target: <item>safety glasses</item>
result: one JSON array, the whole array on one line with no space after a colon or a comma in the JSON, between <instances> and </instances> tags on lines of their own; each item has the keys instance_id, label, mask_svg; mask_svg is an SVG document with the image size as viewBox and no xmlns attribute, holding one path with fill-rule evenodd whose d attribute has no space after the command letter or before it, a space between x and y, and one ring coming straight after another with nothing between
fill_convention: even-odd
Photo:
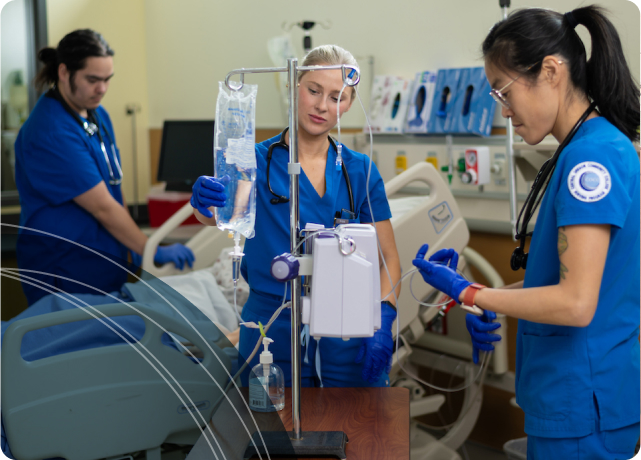
<instances>
[{"instance_id":1,"label":"safety glasses","mask_svg":"<svg viewBox=\"0 0 641 460\"><path fill-rule=\"evenodd\" d=\"M506 98L502 93L507 88L513 83L521 77L521 74L516 77L509 82L503 87L499 90L491 89L490 94L494 100L506 109L510 109L510 105Z\"/></svg>"},{"instance_id":2,"label":"safety glasses","mask_svg":"<svg viewBox=\"0 0 641 460\"><path fill-rule=\"evenodd\" d=\"M523 75L519 75L513 79L505 85L505 86L498 90L494 89L491 89L490 94L494 100L506 109L510 109L510 105L506 98L502 93L507 88ZM525 70L525 72L529 71L535 65L532 65ZM563 64L563 60L557 60L558 64Z\"/></svg>"}]
</instances>

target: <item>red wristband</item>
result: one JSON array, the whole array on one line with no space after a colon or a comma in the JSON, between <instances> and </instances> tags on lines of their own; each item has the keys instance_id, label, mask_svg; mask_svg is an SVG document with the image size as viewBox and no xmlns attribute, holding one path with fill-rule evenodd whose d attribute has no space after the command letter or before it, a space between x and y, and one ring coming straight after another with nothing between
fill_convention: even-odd
<instances>
[{"instance_id":1,"label":"red wristband","mask_svg":"<svg viewBox=\"0 0 641 460\"><path fill-rule=\"evenodd\" d=\"M476 295L478 291L487 287L483 285L478 283L474 283L469 285L465 291L463 300L462 305L472 308L475 306L474 301Z\"/></svg>"}]
</instances>

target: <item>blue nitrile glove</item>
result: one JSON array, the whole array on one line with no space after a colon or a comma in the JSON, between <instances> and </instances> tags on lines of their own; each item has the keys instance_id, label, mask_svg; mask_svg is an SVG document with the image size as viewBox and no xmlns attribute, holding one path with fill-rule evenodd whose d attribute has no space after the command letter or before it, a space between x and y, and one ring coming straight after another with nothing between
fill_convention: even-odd
<instances>
[{"instance_id":1,"label":"blue nitrile glove","mask_svg":"<svg viewBox=\"0 0 641 460\"><path fill-rule=\"evenodd\" d=\"M220 180L210 176L200 176L193 185L192 190L192 196L190 202L192 206L196 209L204 216L208 218L214 217L212 213L208 208L212 206L219 207L225 206L227 197L224 191L226 185L230 180L229 176L225 176Z\"/></svg>"},{"instance_id":2,"label":"blue nitrile glove","mask_svg":"<svg viewBox=\"0 0 641 460\"><path fill-rule=\"evenodd\" d=\"M161 265L171 262L180 270L182 270L186 262L189 266L191 268L195 259L195 257L191 249L179 243L177 243L167 246L159 246L154 257L154 263Z\"/></svg>"},{"instance_id":3,"label":"blue nitrile glove","mask_svg":"<svg viewBox=\"0 0 641 460\"><path fill-rule=\"evenodd\" d=\"M391 331L392 325L397 315L396 309L385 302L381 302L381 314L382 316L381 327L372 337L364 338L355 362L360 363L364 360L362 372L362 378L371 383L377 382L380 378L384 370L388 374L391 369L391 361L394 349L394 342Z\"/></svg>"},{"instance_id":4,"label":"blue nitrile glove","mask_svg":"<svg viewBox=\"0 0 641 460\"><path fill-rule=\"evenodd\" d=\"M452 249L446 249L438 251L430 257L429 261L424 260L425 255L430 247L425 243L419 250L416 257L413 262L426 282L435 288L451 297L458 303L461 292L472 283L456 273L456 266L458 262L458 254Z\"/></svg>"},{"instance_id":5,"label":"blue nitrile glove","mask_svg":"<svg viewBox=\"0 0 641 460\"><path fill-rule=\"evenodd\" d=\"M496 318L496 313L491 311L485 310L482 316L477 316L468 312L466 316L466 326L471 336L473 347L473 362L478 365L479 353L479 349L488 352L494 350L493 342L497 342L501 340L501 336L497 334L489 334L488 332L498 329L501 325L497 322L493 322Z\"/></svg>"}]
</instances>

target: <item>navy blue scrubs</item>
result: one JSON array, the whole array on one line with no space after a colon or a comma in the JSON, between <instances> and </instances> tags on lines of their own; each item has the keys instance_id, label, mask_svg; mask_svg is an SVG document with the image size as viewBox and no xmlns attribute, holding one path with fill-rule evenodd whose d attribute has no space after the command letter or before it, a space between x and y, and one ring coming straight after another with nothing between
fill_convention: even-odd
<instances>
[{"instance_id":1,"label":"navy blue scrubs","mask_svg":"<svg viewBox=\"0 0 641 460\"><path fill-rule=\"evenodd\" d=\"M71 114L54 98L42 96L20 131L15 144L16 160L16 182L20 197L21 213L17 252L18 264L22 275L33 276L45 284L59 288L66 292L99 294L92 287L108 292L117 290L126 282L127 274L120 265L126 262L127 248L115 239L89 212L72 200L104 180L110 193L119 203L123 203L120 185L111 185L109 171L97 135L89 136ZM101 105L96 111L101 123L102 136L112 168L116 170L111 143L116 141L109 114ZM30 285L23 281L23 289L30 305L48 293L44 290ZM114 145L116 157L120 163L118 148ZM78 281L86 285L63 279L55 275ZM47 234L35 232L28 229L36 229ZM33 270L41 273L30 273L25 270ZM99 254L107 256L109 260L102 258Z\"/></svg>"},{"instance_id":2,"label":"navy blue scrubs","mask_svg":"<svg viewBox=\"0 0 641 460\"><path fill-rule=\"evenodd\" d=\"M271 204L272 195L268 190L266 178L266 158L268 147L279 140L278 136L256 145L257 167L257 194L255 237L246 240L241 270L251 289L249 298L243 309L242 320L266 323L282 302L285 286L270 275L271 262L274 257L290 250L290 222L289 203ZM320 344L319 365L323 386L359 387L388 385L388 377L385 373L373 386L361 378L362 365L354 362L363 339L352 339L345 341L339 338L323 338L318 342L312 339L309 346L304 346L302 354L309 358L301 364L302 386L315 386L321 383L315 369L316 347ZM325 170L326 192L321 198L303 171L300 176L300 229L304 228L307 223L317 223L329 228L334 226L335 212L350 208L346 183L341 170L335 170L337 153L330 144ZM356 217L353 222L366 223L384 221L392 217L385 192L384 183L376 167L373 163L368 185L367 176L370 161L367 156L350 150L343 145L342 155L352 187ZM286 308L272 325L267 335L275 341L270 347L276 364L280 366L285 374L286 386L291 386L291 333L290 310ZM276 146L273 151L270 169L270 184L276 194L289 196L289 177L287 173L288 150ZM241 327L240 342L240 354L246 359L251 353L259 337L259 330ZM370 214L367 198L366 187L368 187L374 216ZM250 364L250 370L258 361L258 353Z\"/></svg>"}]
</instances>

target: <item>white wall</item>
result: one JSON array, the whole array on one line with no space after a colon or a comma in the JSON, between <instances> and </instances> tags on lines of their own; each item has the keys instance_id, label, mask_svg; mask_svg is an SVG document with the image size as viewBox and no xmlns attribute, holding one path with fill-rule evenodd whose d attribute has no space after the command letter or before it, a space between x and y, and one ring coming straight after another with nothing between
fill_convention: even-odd
<instances>
[{"instance_id":1,"label":"white wall","mask_svg":"<svg viewBox=\"0 0 641 460\"><path fill-rule=\"evenodd\" d=\"M411 78L418 71L449 67L482 65L480 58L480 45L491 26L503 17L497 0L463 0L433 1L397 0L392 2L328 0L314 2L287 0L252 1L242 0L231 2L200 0L181 2L170 0L148 0L145 4L150 111L149 120L151 127L161 127L164 119L179 118L214 118L218 82L231 70L243 67L272 67L265 44L269 38L283 34L281 23L305 20L332 21L331 30L325 30L318 26L312 30L313 44L336 43L351 51L356 56L375 56L375 74L395 74ZM620 33L628 61L638 81L639 77L639 8L629 0L600 0L611 12L610 17ZM261 128L281 128L288 122L281 109L273 74L249 75L245 82L259 84L257 111L257 126ZM512 0L512 9L529 6L546 7L564 12L588 3L577 0ZM292 40L302 58L302 31L297 27L291 30ZM363 126L362 115L344 119L344 126ZM355 105L351 112L360 112L360 108ZM362 91L368 100L368 91L363 87Z\"/></svg>"}]
</instances>

